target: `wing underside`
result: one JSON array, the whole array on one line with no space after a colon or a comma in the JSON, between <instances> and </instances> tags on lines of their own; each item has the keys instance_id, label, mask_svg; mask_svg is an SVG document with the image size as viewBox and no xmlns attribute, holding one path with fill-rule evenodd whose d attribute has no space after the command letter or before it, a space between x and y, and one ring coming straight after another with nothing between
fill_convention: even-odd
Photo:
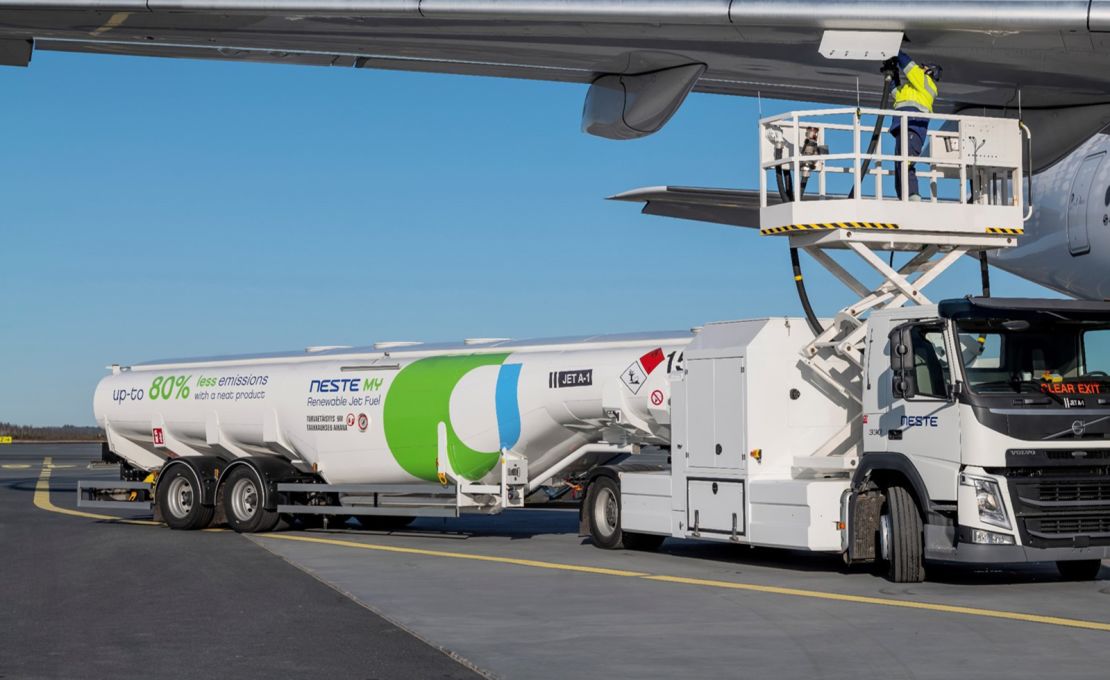
<instances>
[{"instance_id":1,"label":"wing underside","mask_svg":"<svg viewBox=\"0 0 1110 680\"><path fill-rule=\"evenodd\" d=\"M944 102L947 108L1015 106L1019 87L1026 107L1055 107L1105 103L1110 89L1110 72L1104 66L1110 43L1110 0L1043 2L1015 0L854 1L648 0L112 0L48 0L37 2L0 0L0 60L17 64L30 53L22 48L29 41L42 50L395 69L588 83L608 73L643 73L682 64L706 64L694 91L837 103L875 103L881 87L874 62L826 61L816 51L825 27L904 30L915 58L945 64Z\"/></svg>"}]
</instances>

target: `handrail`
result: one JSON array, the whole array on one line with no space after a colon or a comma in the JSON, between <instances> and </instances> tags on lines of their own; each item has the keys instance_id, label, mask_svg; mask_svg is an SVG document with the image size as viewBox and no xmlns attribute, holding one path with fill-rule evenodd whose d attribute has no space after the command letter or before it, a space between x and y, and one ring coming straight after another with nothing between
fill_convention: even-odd
<instances>
[{"instance_id":1,"label":"handrail","mask_svg":"<svg viewBox=\"0 0 1110 680\"><path fill-rule=\"evenodd\" d=\"M924 166L914 174L925 179L932 188L932 203L940 201L941 186L952 187L958 181L959 202L1001 206L1023 205L1023 158L1018 121L980 116L965 116L870 108L831 108L788 112L760 119L760 206L767 207L767 171L776 171L780 191L788 202L800 201L811 178L817 177L817 196L827 197L826 179L852 173L851 182L840 186L857 200L891 200L890 194L884 195L884 178L890 175L888 162L898 167L897 185L908 186L910 168ZM894 153L884 153L881 147L873 153L864 152L864 116L882 116L898 122L877 127L878 134L888 133L895 124L906 129L914 118L956 123L940 130L926 130L925 152L917 156L909 153L909 135L898 135ZM851 124L827 119L851 115ZM864 192L864 183L870 179L873 189L868 196ZM902 201L909 201L909 192L903 192ZM1021 126L1028 139L1028 128ZM850 144L851 151L840 151Z\"/></svg>"},{"instance_id":2,"label":"handrail","mask_svg":"<svg viewBox=\"0 0 1110 680\"><path fill-rule=\"evenodd\" d=\"M953 121L957 122L971 120L988 120L993 121L999 119L986 116L980 116L928 113L911 110L900 109L883 109L860 107L861 108L853 107L849 108L818 109L788 112L762 118L759 123L764 124L785 120L790 120L796 117L819 117L837 115L884 115L905 116L913 118L924 118L932 120Z\"/></svg>"},{"instance_id":3,"label":"handrail","mask_svg":"<svg viewBox=\"0 0 1110 680\"><path fill-rule=\"evenodd\" d=\"M1029 190L1025 198L1027 202L1027 210L1023 217L1023 222L1028 221L1032 216L1034 211L1033 196L1033 181L1034 175L1032 171L1033 162L1032 161L1032 145L1031 141L1032 133L1028 126L1023 122L1019 120L1019 125L1025 135L1027 144L1027 149L1029 156L1027 160L1027 171Z\"/></svg>"}]
</instances>

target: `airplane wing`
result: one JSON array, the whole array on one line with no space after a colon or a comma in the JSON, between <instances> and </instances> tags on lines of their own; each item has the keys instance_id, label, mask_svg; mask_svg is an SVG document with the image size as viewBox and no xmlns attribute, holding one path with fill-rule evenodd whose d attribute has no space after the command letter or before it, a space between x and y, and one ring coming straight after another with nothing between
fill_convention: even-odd
<instances>
[{"instance_id":1,"label":"airplane wing","mask_svg":"<svg viewBox=\"0 0 1110 680\"><path fill-rule=\"evenodd\" d=\"M1063 127L1082 127L1087 136L1110 120L1110 0L661 0L0 0L0 63L26 65L35 50L213 59L437 72L602 84L606 76L616 76L608 88L643 107L669 97L670 103L637 118L618 106L615 124L584 125L588 131L610 137L640 137L661 127L690 91L834 103L875 105L883 87L874 61L828 61L817 53L825 29L861 29L905 32L905 49L919 62L939 62L945 67L938 109L949 112L972 108L1015 109L1020 101L1027 111L1075 111ZM604 96L586 104L604 111Z\"/></svg>"}]
</instances>

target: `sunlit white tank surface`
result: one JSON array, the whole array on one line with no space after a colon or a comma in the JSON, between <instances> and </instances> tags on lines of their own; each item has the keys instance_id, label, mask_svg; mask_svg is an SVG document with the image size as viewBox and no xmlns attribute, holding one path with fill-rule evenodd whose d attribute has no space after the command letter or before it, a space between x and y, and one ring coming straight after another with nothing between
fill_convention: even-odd
<instances>
[{"instance_id":1,"label":"sunlit white tank surface","mask_svg":"<svg viewBox=\"0 0 1110 680\"><path fill-rule=\"evenodd\" d=\"M156 361L116 368L98 384L93 402L97 421L107 431L110 448L138 468L154 469L171 456L214 455L230 458L258 454L277 455L313 468L330 483L395 483L436 480L441 422L446 434L446 448L452 471L468 480L494 479L503 450L527 457L531 476L538 476L584 444L602 441L618 444L669 444L669 373L681 369L683 349L693 336L688 331L523 341L480 339L452 344L382 343L366 348L325 347L296 352Z\"/></svg>"}]
</instances>

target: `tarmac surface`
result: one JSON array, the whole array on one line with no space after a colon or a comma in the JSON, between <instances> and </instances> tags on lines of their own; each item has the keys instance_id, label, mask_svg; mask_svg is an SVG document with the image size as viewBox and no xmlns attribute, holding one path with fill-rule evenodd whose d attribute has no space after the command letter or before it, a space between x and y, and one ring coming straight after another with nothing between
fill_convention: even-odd
<instances>
[{"instance_id":1,"label":"tarmac surface","mask_svg":"<svg viewBox=\"0 0 1110 680\"><path fill-rule=\"evenodd\" d=\"M86 469L100 449L85 445L12 445L0 450L0 678L147 677L274 677L415 678L573 676L589 677L964 678L1107 678L1110 664L1110 567L1094 582L1063 582L1051 564L975 568L929 565L926 584L892 584L866 571L845 572L836 558L686 541L668 541L659 553L598 550L578 536L575 510L513 510L500 516L418 521L405 532L291 530L244 537L229 531L173 532L161 526L98 519L74 510L76 479L115 479L115 468Z\"/></svg>"}]
</instances>

